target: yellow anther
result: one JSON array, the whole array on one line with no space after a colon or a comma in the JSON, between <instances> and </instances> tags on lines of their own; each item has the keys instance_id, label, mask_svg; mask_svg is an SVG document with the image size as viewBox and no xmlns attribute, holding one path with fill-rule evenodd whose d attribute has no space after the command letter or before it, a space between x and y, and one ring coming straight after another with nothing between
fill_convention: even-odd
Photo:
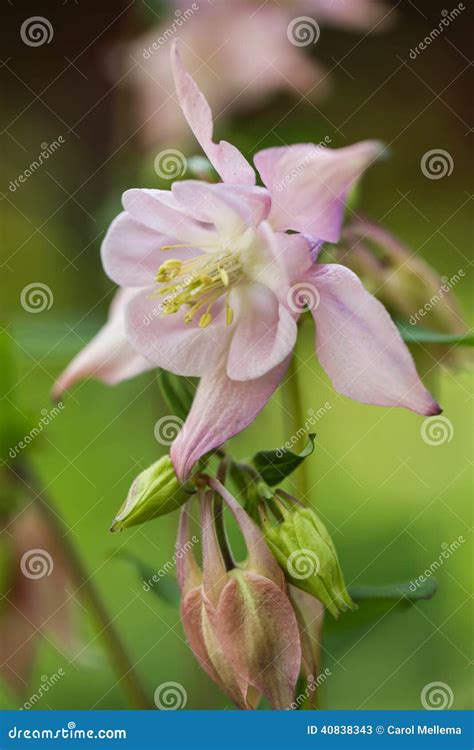
<instances>
[{"instance_id":1,"label":"yellow anther","mask_svg":"<svg viewBox=\"0 0 474 750\"><path fill-rule=\"evenodd\" d=\"M210 312L208 311L207 311L201 315L199 322L199 327L201 328L205 328L210 324L212 320L212 316Z\"/></svg>"},{"instance_id":2,"label":"yellow anther","mask_svg":"<svg viewBox=\"0 0 474 750\"><path fill-rule=\"evenodd\" d=\"M203 284L212 284L213 282L213 278L208 275L202 275L199 277L199 281Z\"/></svg>"},{"instance_id":3,"label":"yellow anther","mask_svg":"<svg viewBox=\"0 0 474 750\"><path fill-rule=\"evenodd\" d=\"M182 261L173 257L161 264L157 274L156 279L160 286L157 294L166 298L163 302L163 312L167 315L177 312L184 306L188 308L184 315L184 322L188 324L199 317L199 327L204 328L208 326L213 319L211 311L213 306L224 292L226 299L226 325L232 325L234 314L229 304L229 295L231 287L240 281L241 275L241 263L238 256L228 252L222 252L218 254L201 255ZM166 245L161 248L166 250L178 247L190 247L184 243L183 245ZM198 312L204 310L202 314Z\"/></svg>"},{"instance_id":4,"label":"yellow anther","mask_svg":"<svg viewBox=\"0 0 474 750\"><path fill-rule=\"evenodd\" d=\"M172 244L170 245L165 245L161 246L161 250L165 251L173 249L182 248L187 248L191 246L188 244Z\"/></svg>"},{"instance_id":5,"label":"yellow anther","mask_svg":"<svg viewBox=\"0 0 474 750\"><path fill-rule=\"evenodd\" d=\"M218 268L219 275L225 287L229 287L229 277L227 272L222 268Z\"/></svg>"}]
</instances>

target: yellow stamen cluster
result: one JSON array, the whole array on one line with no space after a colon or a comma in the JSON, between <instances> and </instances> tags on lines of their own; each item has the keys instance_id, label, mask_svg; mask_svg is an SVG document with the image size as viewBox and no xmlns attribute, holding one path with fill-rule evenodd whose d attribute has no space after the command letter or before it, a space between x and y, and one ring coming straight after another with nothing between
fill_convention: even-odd
<instances>
[{"instance_id":1,"label":"yellow stamen cluster","mask_svg":"<svg viewBox=\"0 0 474 750\"><path fill-rule=\"evenodd\" d=\"M242 278L242 265L238 254L231 252L217 252L198 256L184 261L173 259L166 260L160 267L155 280L162 285L158 293L166 298L163 301L164 314L173 314L179 311L183 306L187 308L183 318L186 324L190 324L200 310L199 326L204 329L213 321L212 307L224 292L226 296L226 325L230 326L233 322L234 314L229 302L230 287ZM161 249L170 249L181 246L165 246Z\"/></svg>"}]
</instances>

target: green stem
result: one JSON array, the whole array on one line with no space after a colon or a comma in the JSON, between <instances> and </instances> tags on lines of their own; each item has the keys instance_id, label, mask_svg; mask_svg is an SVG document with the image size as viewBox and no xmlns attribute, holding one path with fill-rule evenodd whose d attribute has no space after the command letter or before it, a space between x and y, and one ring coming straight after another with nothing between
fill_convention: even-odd
<instances>
[{"instance_id":1,"label":"green stem","mask_svg":"<svg viewBox=\"0 0 474 750\"><path fill-rule=\"evenodd\" d=\"M306 422L306 415L303 410L302 396L297 373L296 360L296 355L294 355L291 361L287 377L284 383L284 394L288 416L287 423L287 429L289 433L286 437L287 440L290 435L296 435ZM294 475L296 480L298 494L300 499L309 503L310 497L310 485L308 473L308 464L304 460L296 470Z\"/></svg>"},{"instance_id":2,"label":"green stem","mask_svg":"<svg viewBox=\"0 0 474 750\"><path fill-rule=\"evenodd\" d=\"M68 561L77 590L85 602L87 610L97 624L103 644L116 671L133 708L140 709L147 709L156 708L150 702L137 676L133 665L128 656L101 600L72 544L68 540L67 529L57 514L53 511L50 501L45 497L45 493L36 474L31 467L22 464L19 475L32 490L36 504L55 534L57 541L61 546L63 553Z\"/></svg>"}]
</instances>

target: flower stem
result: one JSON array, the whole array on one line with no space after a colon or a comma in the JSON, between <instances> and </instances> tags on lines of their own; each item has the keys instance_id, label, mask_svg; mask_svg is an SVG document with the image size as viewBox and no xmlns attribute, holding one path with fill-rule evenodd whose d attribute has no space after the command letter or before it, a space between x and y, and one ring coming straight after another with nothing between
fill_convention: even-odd
<instances>
[{"instance_id":1,"label":"flower stem","mask_svg":"<svg viewBox=\"0 0 474 750\"><path fill-rule=\"evenodd\" d=\"M67 535L67 529L57 514L52 508L50 500L46 498L45 493L36 474L30 466L23 463L18 473L19 477L28 485L34 497L34 501L50 526L53 530L65 556L69 563L71 574L77 587L76 592L83 598L87 609L99 628L99 634L102 639L104 647L115 670L132 707L138 709L149 709L156 708L150 702L137 676L133 666L98 594L88 574Z\"/></svg>"},{"instance_id":2,"label":"flower stem","mask_svg":"<svg viewBox=\"0 0 474 750\"><path fill-rule=\"evenodd\" d=\"M287 424L286 428L290 434L286 436L286 440L291 436L296 436L306 423L306 416L303 410L302 397L299 378L298 378L296 362L296 355L293 355L284 385L284 397L286 402ZM310 498L310 486L307 462L303 461L295 472L295 477L299 499L309 502ZM302 442L298 439L297 448L302 447L298 444Z\"/></svg>"}]
</instances>

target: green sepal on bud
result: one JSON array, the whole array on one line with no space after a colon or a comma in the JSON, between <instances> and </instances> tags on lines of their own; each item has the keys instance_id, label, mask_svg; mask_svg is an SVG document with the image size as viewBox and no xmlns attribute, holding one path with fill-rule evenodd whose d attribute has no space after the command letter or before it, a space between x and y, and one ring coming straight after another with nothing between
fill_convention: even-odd
<instances>
[{"instance_id":1,"label":"green sepal on bud","mask_svg":"<svg viewBox=\"0 0 474 750\"><path fill-rule=\"evenodd\" d=\"M278 507L284 519L274 527L268 520L264 521L264 534L266 541L285 574L288 581L296 587L305 591L321 601L336 618L343 611L356 608L346 589L336 550L327 529L312 509L301 506L294 506L289 510L279 503Z\"/></svg>"},{"instance_id":2,"label":"green sepal on bud","mask_svg":"<svg viewBox=\"0 0 474 750\"><path fill-rule=\"evenodd\" d=\"M177 509L186 502L194 491L194 487L187 485L182 485L177 479L170 456L166 455L161 458L139 474L132 483L126 499L115 518L110 530L114 532L143 523L157 517L171 512Z\"/></svg>"}]
</instances>

